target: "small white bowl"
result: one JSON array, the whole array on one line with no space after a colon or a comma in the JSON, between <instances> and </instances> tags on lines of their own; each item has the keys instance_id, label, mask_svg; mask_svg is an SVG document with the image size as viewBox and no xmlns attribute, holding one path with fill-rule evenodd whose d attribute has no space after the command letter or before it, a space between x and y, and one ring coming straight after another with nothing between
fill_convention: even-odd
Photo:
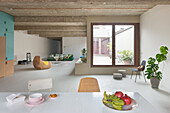
<instances>
[{"instance_id":1,"label":"small white bowl","mask_svg":"<svg viewBox=\"0 0 170 113\"><path fill-rule=\"evenodd\" d=\"M34 103L36 103L42 100L42 94L40 93L33 93L35 94L31 94L29 97L29 102Z\"/></svg>"}]
</instances>

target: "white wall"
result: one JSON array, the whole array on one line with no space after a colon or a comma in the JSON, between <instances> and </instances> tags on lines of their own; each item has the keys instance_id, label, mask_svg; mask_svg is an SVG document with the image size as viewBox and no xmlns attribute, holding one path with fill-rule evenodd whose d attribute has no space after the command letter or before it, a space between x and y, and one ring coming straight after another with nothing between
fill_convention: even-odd
<instances>
[{"instance_id":1,"label":"white wall","mask_svg":"<svg viewBox=\"0 0 170 113\"><path fill-rule=\"evenodd\" d=\"M66 54L73 54L75 58L80 58L81 54L82 56L81 50L84 48L86 48L86 38L84 37L63 37L63 41L62 39L63 43L62 45L63 47L63 53Z\"/></svg>"},{"instance_id":2,"label":"white wall","mask_svg":"<svg viewBox=\"0 0 170 113\"><path fill-rule=\"evenodd\" d=\"M139 23L140 21L140 17L138 16L97 16L95 17L91 16L86 18L87 20L87 63L83 63L76 65L75 70L75 74L78 75L90 75L88 74L93 75L91 74L96 75L96 74L99 75L108 74L110 75L114 73L115 71L116 73L118 69L125 69L127 70L127 74L131 74L131 69L135 67L122 67L124 66L120 67L91 67L91 23Z\"/></svg>"},{"instance_id":3,"label":"white wall","mask_svg":"<svg viewBox=\"0 0 170 113\"><path fill-rule=\"evenodd\" d=\"M141 29L140 33L141 35L141 60L144 59L146 59L147 60L149 56L155 57L155 56L159 50L160 46L165 45L170 49L170 5L160 5L158 6L157 6L145 13L140 17L141 23L140 21ZM164 67L163 72L163 78L160 85L163 88L165 88L170 90L170 53L168 55L168 59ZM163 65L161 65L161 70L163 67Z\"/></svg>"},{"instance_id":4,"label":"white wall","mask_svg":"<svg viewBox=\"0 0 170 113\"><path fill-rule=\"evenodd\" d=\"M38 35L29 35L28 36L27 31L15 31L14 34L14 55L17 56L17 60L22 60L26 59L26 54L27 52L31 52L32 56L32 60L34 57L35 56L41 56L43 59L43 57L47 57L48 55L52 53L56 53L58 51L57 48L57 41L48 39L46 38L39 37Z\"/></svg>"}]
</instances>

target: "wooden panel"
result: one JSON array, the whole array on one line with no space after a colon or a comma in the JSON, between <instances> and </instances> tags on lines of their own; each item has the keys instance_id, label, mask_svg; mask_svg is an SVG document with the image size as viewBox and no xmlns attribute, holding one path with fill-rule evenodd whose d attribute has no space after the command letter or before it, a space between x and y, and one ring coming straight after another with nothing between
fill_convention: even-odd
<instances>
[{"instance_id":1,"label":"wooden panel","mask_svg":"<svg viewBox=\"0 0 170 113\"><path fill-rule=\"evenodd\" d=\"M6 76L10 75L14 73L14 60L8 60L10 61L5 61L5 76Z\"/></svg>"},{"instance_id":2,"label":"wooden panel","mask_svg":"<svg viewBox=\"0 0 170 113\"><path fill-rule=\"evenodd\" d=\"M5 50L6 42L5 37L0 37L0 77L3 77L5 74L5 54L6 48Z\"/></svg>"}]
</instances>

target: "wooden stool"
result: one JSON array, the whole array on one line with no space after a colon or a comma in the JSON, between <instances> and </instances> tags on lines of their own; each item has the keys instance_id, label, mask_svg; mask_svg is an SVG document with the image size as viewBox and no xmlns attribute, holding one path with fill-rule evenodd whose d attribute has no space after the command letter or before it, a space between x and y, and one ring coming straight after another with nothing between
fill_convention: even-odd
<instances>
[{"instance_id":1,"label":"wooden stool","mask_svg":"<svg viewBox=\"0 0 170 113\"><path fill-rule=\"evenodd\" d=\"M93 78L88 78L90 77L86 78L82 78L80 81L78 92L100 92L100 91L97 79Z\"/></svg>"}]
</instances>

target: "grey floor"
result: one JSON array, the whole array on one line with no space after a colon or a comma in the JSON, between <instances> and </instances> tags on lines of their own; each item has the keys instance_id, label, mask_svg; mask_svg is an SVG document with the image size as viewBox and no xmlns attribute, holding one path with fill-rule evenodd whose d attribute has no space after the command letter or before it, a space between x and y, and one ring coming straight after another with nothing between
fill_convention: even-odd
<instances>
[{"instance_id":1,"label":"grey floor","mask_svg":"<svg viewBox=\"0 0 170 113\"><path fill-rule=\"evenodd\" d=\"M53 64L52 68L47 70L36 70L34 69L32 64L24 65L16 65L15 68L15 72L13 75L2 78L0 78L0 92L21 92L28 91L27 84L28 84L28 80L40 79L45 78L52 78L53 82L53 87L52 91L57 92L77 92L80 79L84 77L94 77L98 80L101 91L116 92L114 91L120 90L124 92L138 92L153 105L156 109L160 110L160 113L170 113L170 92L169 92L165 89L161 87L158 89L153 89L150 87L150 83L148 79L146 84L144 80L142 75L140 80L138 76L138 78L136 83L134 82L135 78L135 75L131 80L129 75L121 80L115 80L112 75L87 75L89 76L84 75L78 76L79 75L74 75L74 71L75 61L73 62L64 62L57 64Z\"/></svg>"}]
</instances>

